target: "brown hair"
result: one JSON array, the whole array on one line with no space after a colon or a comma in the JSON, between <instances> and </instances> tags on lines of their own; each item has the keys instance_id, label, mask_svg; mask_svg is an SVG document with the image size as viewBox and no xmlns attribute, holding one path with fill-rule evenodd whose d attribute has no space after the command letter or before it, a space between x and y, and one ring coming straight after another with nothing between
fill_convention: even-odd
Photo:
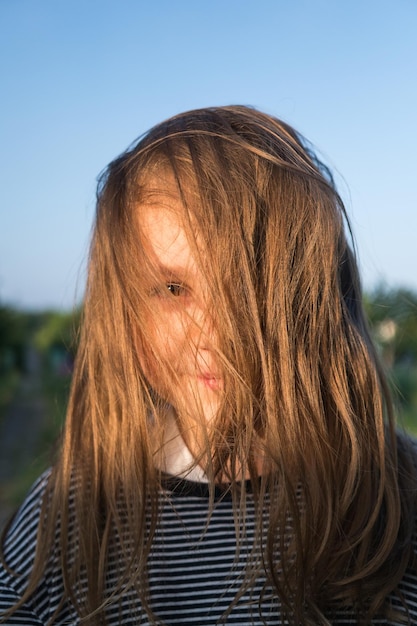
<instances>
[{"instance_id":1,"label":"brown hair","mask_svg":"<svg viewBox=\"0 0 417 626\"><path fill-rule=\"evenodd\" d=\"M140 274L149 270L134 223L141 204L149 200L149 183L168 171L173 174L185 211L184 222L197 255L202 241L205 252L204 266L222 348L220 356L227 377L224 405L206 438L205 463L211 486L226 475L231 485L237 518L246 493L239 483L242 467L252 478L259 517L264 510L266 494L270 494L267 536L259 524L257 541L264 557L251 566L264 568L290 624L330 624L335 610L343 605L365 624L378 614L389 615L388 595L395 591L412 559L411 537L415 516L411 456L405 438L398 447L389 392L370 338L362 309L360 284L345 211L328 170L321 164L308 144L289 125L249 107L233 106L187 112L158 125L110 165L100 179L81 337L75 368L61 456L52 473L44 506L44 522L39 531L39 545L28 594L36 587L45 565L45 546L53 547L58 519L62 566L66 593L89 623L105 623L104 604L116 600L123 587L134 586L151 621L156 619L149 607L146 566L158 517L158 493L162 476L155 467L150 418L163 420L163 401L150 389L138 355L138 345L146 344L145 312L147 305ZM108 549L115 536L120 544L120 583L110 596L104 592ZM253 455L254 440L268 460L268 470L258 483ZM84 597L80 593L82 576L87 578ZM248 567L247 584L253 575Z\"/></svg>"}]
</instances>

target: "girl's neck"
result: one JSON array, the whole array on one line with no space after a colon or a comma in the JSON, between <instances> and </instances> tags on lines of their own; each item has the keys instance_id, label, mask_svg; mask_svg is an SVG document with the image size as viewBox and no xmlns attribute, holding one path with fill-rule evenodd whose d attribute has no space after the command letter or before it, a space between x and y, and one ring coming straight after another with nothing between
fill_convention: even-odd
<instances>
[{"instance_id":1,"label":"girl's neck","mask_svg":"<svg viewBox=\"0 0 417 626\"><path fill-rule=\"evenodd\" d=\"M175 416L170 412L166 422L164 433L162 450L156 456L158 468L167 474L181 478L196 482L208 482L208 479L202 467L198 465L180 433L176 421Z\"/></svg>"},{"instance_id":2,"label":"girl's neck","mask_svg":"<svg viewBox=\"0 0 417 626\"><path fill-rule=\"evenodd\" d=\"M195 482L208 483L209 480L205 471L201 465L199 465L180 432L174 412L170 410L166 417L163 437L162 446L155 456L157 468L166 474L191 481ZM259 476L263 474L265 470L265 465L260 455L257 464ZM249 477L248 471L240 479L246 481Z\"/></svg>"}]
</instances>

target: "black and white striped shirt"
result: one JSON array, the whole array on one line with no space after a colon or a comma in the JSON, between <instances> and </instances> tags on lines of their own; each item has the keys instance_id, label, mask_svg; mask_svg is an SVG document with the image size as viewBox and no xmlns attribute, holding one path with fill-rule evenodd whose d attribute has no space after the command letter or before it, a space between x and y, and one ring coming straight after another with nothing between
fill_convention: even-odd
<instances>
[{"instance_id":1,"label":"black and white striped shirt","mask_svg":"<svg viewBox=\"0 0 417 626\"><path fill-rule=\"evenodd\" d=\"M149 562L151 606L161 623L171 626L214 626L219 623L260 626L265 624L275 626L282 624L278 602L267 593L259 600L265 581L262 577L257 578L251 590L243 594L222 623L221 619L240 589L247 556L253 543L254 531L254 504L248 497L245 523L246 533L245 544L236 560L236 538L231 495L219 494L208 525L209 498L208 485L184 480L169 483L161 501L161 518L154 540ZM18 578L0 566L0 613L15 603L21 596L33 563L41 501L48 475L44 474L35 484L9 529L5 549L6 562L20 572ZM32 626L45 625L54 613L62 596L63 588L58 564L52 562L47 568L41 584L30 600L5 623ZM131 590L127 590L120 601L107 609L108 625L145 625L150 623ZM409 572L400 585L409 611L412 624L417 624L417 574ZM67 604L53 623L59 625L80 623L73 608ZM107 581L109 588L113 588L118 576L117 555L110 555ZM351 625L356 622L345 614L332 618L332 623L341 626ZM388 626L389 622L378 620L375 624Z\"/></svg>"}]
</instances>

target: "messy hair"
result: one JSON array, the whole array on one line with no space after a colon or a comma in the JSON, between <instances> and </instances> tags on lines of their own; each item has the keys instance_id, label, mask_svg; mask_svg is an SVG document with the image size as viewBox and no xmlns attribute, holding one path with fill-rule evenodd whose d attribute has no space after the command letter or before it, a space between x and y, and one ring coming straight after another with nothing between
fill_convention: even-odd
<instances>
[{"instance_id":1,"label":"messy hair","mask_svg":"<svg viewBox=\"0 0 417 626\"><path fill-rule=\"evenodd\" d=\"M49 479L36 559L27 595L33 591L45 566L45 547L51 549L58 531L65 594L87 623L105 623L106 604L117 602L125 588L135 588L151 623L160 623L150 608L147 564L158 519L158 500L163 477L156 466L154 438L163 423L165 403L149 385L140 355L147 347L146 311L149 305L141 277L152 270L141 245L136 216L169 171L182 204L184 226L208 283L219 341L218 357L225 373L224 397L213 427L206 431L201 455L210 486L228 480L238 522L242 521L246 495L242 475L251 476L258 517L267 516L267 526L258 523L256 539L262 558L248 564L245 586L260 568L282 607L282 614L290 624L330 624L335 611L344 607L362 624L379 615L390 615L388 597L394 594L412 558L411 538L415 516L411 456L405 439L397 439L389 390L370 338L362 307L361 289L348 219L329 170L319 161L310 145L286 123L243 105L188 111L155 127L106 168L99 182L96 220L92 240L80 342L74 372L61 455ZM119 586L105 589L108 548L116 540L120 547ZM269 463L259 480L253 452L255 444ZM160 375L174 376L160 364Z\"/></svg>"}]
</instances>

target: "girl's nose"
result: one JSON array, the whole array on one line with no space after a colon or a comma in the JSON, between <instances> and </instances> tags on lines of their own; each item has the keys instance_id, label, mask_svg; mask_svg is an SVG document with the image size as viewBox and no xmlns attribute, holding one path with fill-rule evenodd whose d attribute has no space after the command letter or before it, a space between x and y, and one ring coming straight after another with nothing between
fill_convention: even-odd
<instances>
[{"instance_id":1,"label":"girl's nose","mask_svg":"<svg viewBox=\"0 0 417 626\"><path fill-rule=\"evenodd\" d=\"M206 307L203 307L199 305L195 305L193 311L189 313L191 318L190 323L190 332L192 335L191 339L194 345L201 349L213 349L216 339L216 334L212 316Z\"/></svg>"}]
</instances>

